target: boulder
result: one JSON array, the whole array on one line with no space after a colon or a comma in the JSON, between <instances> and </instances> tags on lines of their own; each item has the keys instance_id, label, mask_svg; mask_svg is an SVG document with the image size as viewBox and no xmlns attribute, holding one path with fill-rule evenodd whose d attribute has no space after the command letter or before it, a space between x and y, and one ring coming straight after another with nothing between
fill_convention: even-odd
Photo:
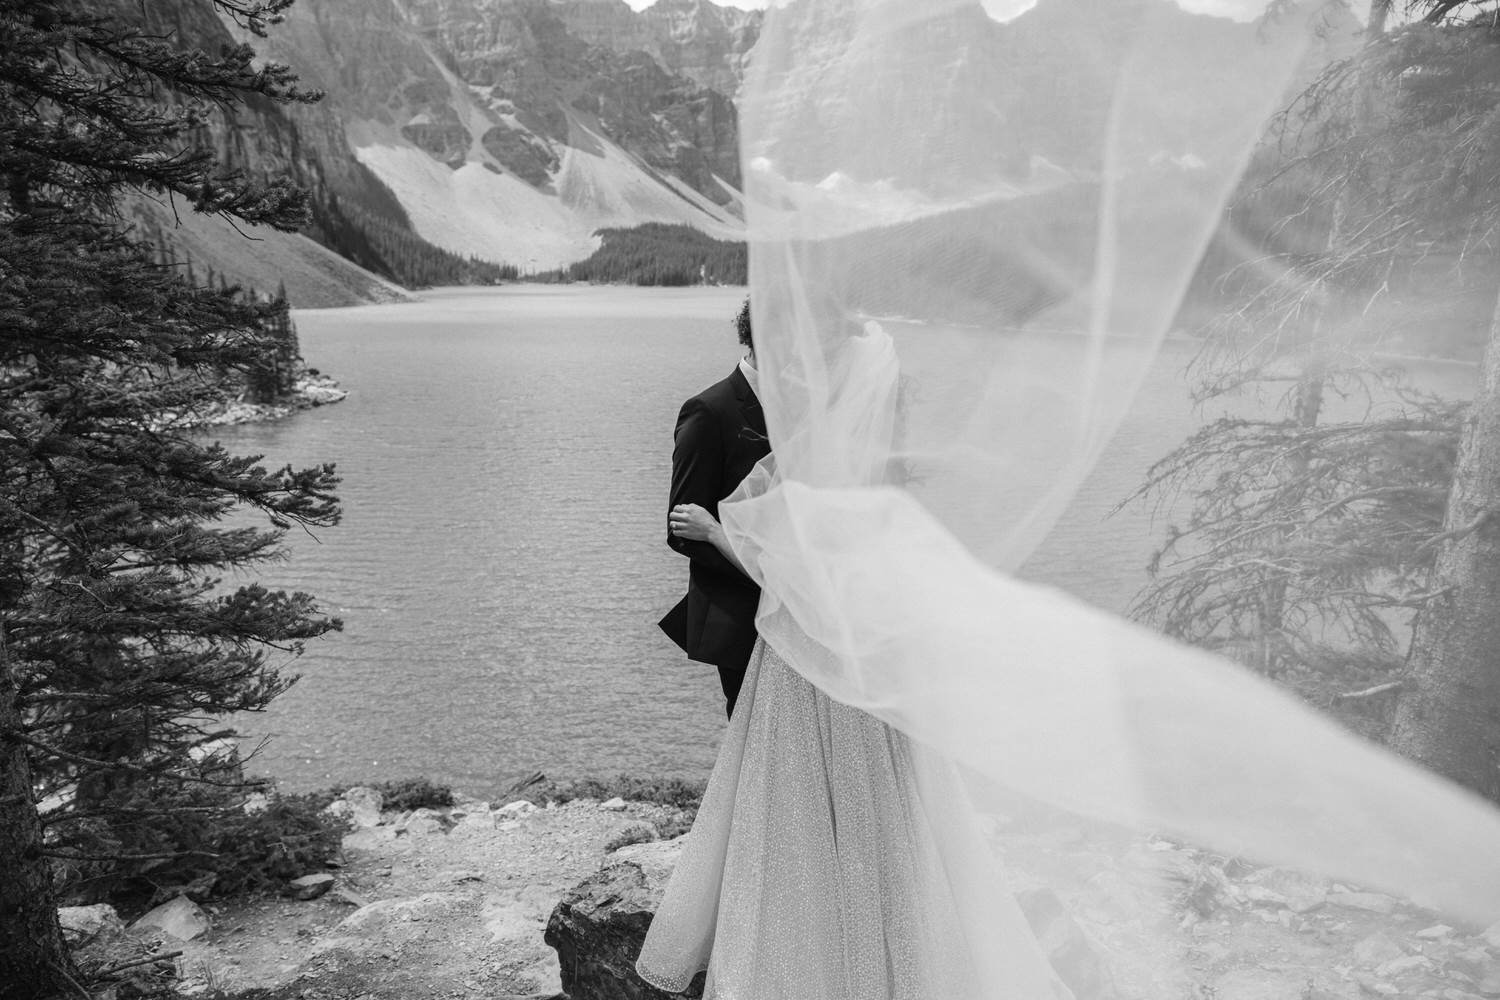
<instances>
[{"instance_id":1,"label":"boulder","mask_svg":"<svg viewBox=\"0 0 1500 1000\"><path fill-rule=\"evenodd\" d=\"M664 879L650 875L639 863L628 861L609 865L568 892L552 911L543 939L557 951L564 993L572 1000L670 1000L677 995L660 991L641 980L634 971L634 963L666 884ZM701 995L701 990L689 990L690 996Z\"/></svg>"},{"instance_id":2,"label":"boulder","mask_svg":"<svg viewBox=\"0 0 1500 1000\"><path fill-rule=\"evenodd\" d=\"M459 819L455 829L463 831L474 831L493 830L497 827L496 814L487 810L480 811L476 810L465 814Z\"/></svg>"},{"instance_id":3,"label":"boulder","mask_svg":"<svg viewBox=\"0 0 1500 1000\"><path fill-rule=\"evenodd\" d=\"M368 828L378 826L381 820L381 812L383 805L383 795L378 790L363 786L357 786L346 790L341 799L348 807L350 820L356 828Z\"/></svg>"},{"instance_id":4,"label":"boulder","mask_svg":"<svg viewBox=\"0 0 1500 1000\"><path fill-rule=\"evenodd\" d=\"M471 924L478 920L479 900L476 894L457 892L431 892L412 897L381 900L362 906L339 923L329 934L314 945L311 952L315 956L336 951L355 958L384 955L394 957L401 953L401 949L427 938L434 927L440 930L458 923Z\"/></svg>"},{"instance_id":5,"label":"boulder","mask_svg":"<svg viewBox=\"0 0 1500 1000\"><path fill-rule=\"evenodd\" d=\"M69 945L76 947L86 944L103 934L122 930L124 925L114 908L106 904L96 904L90 906L64 907L59 909L58 914L64 936Z\"/></svg>"},{"instance_id":6,"label":"boulder","mask_svg":"<svg viewBox=\"0 0 1500 1000\"><path fill-rule=\"evenodd\" d=\"M495 810L496 817L503 820L516 819L528 816L537 811L537 807L529 801L523 799L511 802Z\"/></svg>"},{"instance_id":7,"label":"boulder","mask_svg":"<svg viewBox=\"0 0 1500 1000\"><path fill-rule=\"evenodd\" d=\"M600 803L599 809L606 811L624 811L628 805L622 797L615 797Z\"/></svg>"},{"instance_id":8,"label":"boulder","mask_svg":"<svg viewBox=\"0 0 1500 1000\"><path fill-rule=\"evenodd\" d=\"M629 861L640 866L647 879L664 888L674 869L686 842L686 834L673 839L639 843L622 847L615 852L612 861Z\"/></svg>"},{"instance_id":9,"label":"boulder","mask_svg":"<svg viewBox=\"0 0 1500 1000\"><path fill-rule=\"evenodd\" d=\"M205 913L196 903L184 896L180 896L153 909L132 924L130 929L155 928L172 937L182 940L192 940L211 930L211 922Z\"/></svg>"},{"instance_id":10,"label":"boulder","mask_svg":"<svg viewBox=\"0 0 1500 1000\"><path fill-rule=\"evenodd\" d=\"M309 376L298 380L294 389L300 400L310 406L315 407L340 402L348 396L347 390L341 389L334 380L327 376Z\"/></svg>"},{"instance_id":11,"label":"boulder","mask_svg":"<svg viewBox=\"0 0 1500 1000\"><path fill-rule=\"evenodd\" d=\"M422 836L440 833L446 831L446 825L442 814L435 810L427 808L420 808L415 810L398 823L398 829L412 836Z\"/></svg>"},{"instance_id":12,"label":"boulder","mask_svg":"<svg viewBox=\"0 0 1500 1000\"><path fill-rule=\"evenodd\" d=\"M320 897L328 892L333 886L336 880L334 875L326 873L314 873L287 882L286 893L299 900L312 900Z\"/></svg>"}]
</instances>

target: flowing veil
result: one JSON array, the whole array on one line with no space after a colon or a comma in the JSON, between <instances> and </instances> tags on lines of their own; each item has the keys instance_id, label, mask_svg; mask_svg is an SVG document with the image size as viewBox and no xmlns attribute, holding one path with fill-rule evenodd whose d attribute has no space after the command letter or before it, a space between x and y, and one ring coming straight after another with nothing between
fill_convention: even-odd
<instances>
[{"instance_id":1,"label":"flowing veil","mask_svg":"<svg viewBox=\"0 0 1500 1000\"><path fill-rule=\"evenodd\" d=\"M767 642L831 698L865 710L1007 793L1076 815L1389 890L1464 918L1500 917L1500 812L1351 734L1238 667L1013 575L1067 507L1135 399L1266 124L1336 45L1341 3L1236 3L1237 22L1167 0L1043 0L1033 8L967 0L795 0L769 10L740 104L759 384L775 455L719 511L734 547L765 589L758 625Z\"/></svg>"}]
</instances>

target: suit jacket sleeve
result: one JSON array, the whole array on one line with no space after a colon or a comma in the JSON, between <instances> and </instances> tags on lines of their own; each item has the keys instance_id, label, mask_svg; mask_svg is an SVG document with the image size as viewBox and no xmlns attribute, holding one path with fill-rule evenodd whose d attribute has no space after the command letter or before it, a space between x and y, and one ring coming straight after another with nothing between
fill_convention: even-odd
<instances>
[{"instance_id":1,"label":"suit jacket sleeve","mask_svg":"<svg viewBox=\"0 0 1500 1000\"><path fill-rule=\"evenodd\" d=\"M698 504L717 517L718 502L735 485L723 482L725 456L722 428L719 419L701 398L687 400L681 409L675 429L669 508L681 504ZM670 547L691 559L696 566L741 579L748 579L714 546L707 542L682 539L672 535L669 529L667 541Z\"/></svg>"}]
</instances>

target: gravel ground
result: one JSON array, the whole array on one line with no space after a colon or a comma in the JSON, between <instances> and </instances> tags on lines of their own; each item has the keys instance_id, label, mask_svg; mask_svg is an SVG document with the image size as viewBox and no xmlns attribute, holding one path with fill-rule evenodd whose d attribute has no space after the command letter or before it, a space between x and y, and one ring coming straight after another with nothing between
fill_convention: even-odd
<instances>
[{"instance_id":1,"label":"gravel ground","mask_svg":"<svg viewBox=\"0 0 1500 1000\"><path fill-rule=\"evenodd\" d=\"M483 803L465 802L450 812L384 815L382 825L356 830L344 839L345 866L335 871L334 889L309 902L268 895L206 908L214 926L206 935L182 945L183 992L208 998L244 994L246 1000L470 1000L552 995L561 991L555 952L541 940L546 919L562 893L602 866L610 841L641 839L681 824L682 813L669 807L635 803L607 809L590 800L537 809L491 810Z\"/></svg>"},{"instance_id":2,"label":"gravel ground","mask_svg":"<svg viewBox=\"0 0 1500 1000\"><path fill-rule=\"evenodd\" d=\"M669 806L581 800L540 809L520 803L498 809L467 800L451 810L382 815L380 824L351 832L331 891L309 901L266 895L207 908L213 929L181 947L184 992L213 1000L503 1000L514 997L552 997L561 990L555 953L541 939L547 918L560 896L610 860L610 847L681 830L686 814ZM1464 926L1383 894L1190 849L1170 841L1054 822L1024 829L1001 819L989 828L1002 863L1017 890L1046 889L1095 946L1123 998L1146 1000L1361 1000L1382 997L1436 1000L1500 998L1500 927Z\"/></svg>"}]
</instances>

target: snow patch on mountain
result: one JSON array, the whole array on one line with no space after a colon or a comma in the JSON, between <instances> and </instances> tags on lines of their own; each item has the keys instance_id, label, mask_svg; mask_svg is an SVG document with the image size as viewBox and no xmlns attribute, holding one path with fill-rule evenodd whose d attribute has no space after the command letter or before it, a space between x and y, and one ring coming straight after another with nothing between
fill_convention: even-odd
<instances>
[{"instance_id":1,"label":"snow patch on mountain","mask_svg":"<svg viewBox=\"0 0 1500 1000\"><path fill-rule=\"evenodd\" d=\"M580 122L573 122L574 144L567 148L553 184L556 194L533 186L508 173L498 173L481 151L456 171L386 130L371 129L351 143L357 158L395 194L419 236L450 251L517 266L523 273L554 269L587 257L599 246L598 229L658 222L687 224L723 240L743 239L742 222L680 181L647 171L635 158Z\"/></svg>"},{"instance_id":2,"label":"snow patch on mountain","mask_svg":"<svg viewBox=\"0 0 1500 1000\"><path fill-rule=\"evenodd\" d=\"M391 190L407 214L416 233L428 241L450 251L517 266L524 272L548 270L588 256L598 243L586 228L580 227L557 198L545 195L513 176L497 174L479 163L468 163L454 171L419 149L399 142L381 141L353 147L355 156Z\"/></svg>"}]
</instances>

